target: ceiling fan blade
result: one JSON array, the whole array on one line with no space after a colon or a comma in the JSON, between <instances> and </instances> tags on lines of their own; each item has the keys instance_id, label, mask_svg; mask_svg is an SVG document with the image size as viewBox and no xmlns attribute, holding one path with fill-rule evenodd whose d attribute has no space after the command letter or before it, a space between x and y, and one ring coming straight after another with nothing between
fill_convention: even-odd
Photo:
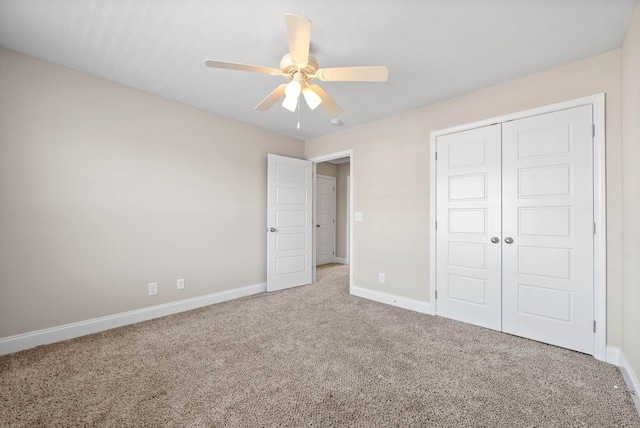
<instances>
[{"instance_id":1,"label":"ceiling fan blade","mask_svg":"<svg viewBox=\"0 0 640 428\"><path fill-rule=\"evenodd\" d=\"M212 68L228 69L235 70L264 73L275 75L280 75L282 74L281 70L273 68L245 64L222 61L211 60L207 59L205 62L205 65Z\"/></svg>"},{"instance_id":2,"label":"ceiling fan blade","mask_svg":"<svg viewBox=\"0 0 640 428\"><path fill-rule=\"evenodd\" d=\"M299 66L303 66L307 64L309 59L310 39L311 22L305 18L291 14L285 14L285 19L289 44L290 55L293 61Z\"/></svg>"},{"instance_id":3,"label":"ceiling fan blade","mask_svg":"<svg viewBox=\"0 0 640 428\"><path fill-rule=\"evenodd\" d=\"M308 87L315 92L322 100L321 106L332 116L337 116L343 113L344 110L318 85L317 84L313 84Z\"/></svg>"},{"instance_id":4,"label":"ceiling fan blade","mask_svg":"<svg viewBox=\"0 0 640 428\"><path fill-rule=\"evenodd\" d=\"M382 82L387 80L388 76L388 69L384 66L365 66L363 67L328 68L320 69L315 73L317 78L323 81L363 81Z\"/></svg>"},{"instance_id":5,"label":"ceiling fan blade","mask_svg":"<svg viewBox=\"0 0 640 428\"><path fill-rule=\"evenodd\" d=\"M260 111L265 111L272 107L277 101L285 95L285 89L287 85L286 83L279 86L273 91L253 109Z\"/></svg>"}]
</instances>

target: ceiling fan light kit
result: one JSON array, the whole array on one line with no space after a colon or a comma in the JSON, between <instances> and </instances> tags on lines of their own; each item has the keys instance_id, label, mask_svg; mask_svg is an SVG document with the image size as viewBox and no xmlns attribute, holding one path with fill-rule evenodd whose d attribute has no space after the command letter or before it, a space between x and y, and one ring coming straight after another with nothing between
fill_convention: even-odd
<instances>
[{"instance_id":1,"label":"ceiling fan light kit","mask_svg":"<svg viewBox=\"0 0 640 428\"><path fill-rule=\"evenodd\" d=\"M311 110L315 110L322 102L322 99L312 90L307 86L302 91L302 93L304 97L307 104Z\"/></svg>"},{"instance_id":2,"label":"ceiling fan light kit","mask_svg":"<svg viewBox=\"0 0 640 428\"><path fill-rule=\"evenodd\" d=\"M280 75L290 81L279 86L274 90L256 106L254 110L265 111L272 107L278 100L284 97L282 107L294 113L298 106L301 93L309 107L312 111L320 105L332 116L338 116L344 111L321 87L315 84L309 84L313 79L317 78L322 81L345 81L382 82L388 79L388 69L382 66L329 68L319 69L316 59L309 55L311 22L305 18L290 14L285 14L285 18L289 47L289 53L285 54L280 62L280 69L215 60L206 60L205 65L212 68L227 69L264 73L274 75Z\"/></svg>"}]
</instances>

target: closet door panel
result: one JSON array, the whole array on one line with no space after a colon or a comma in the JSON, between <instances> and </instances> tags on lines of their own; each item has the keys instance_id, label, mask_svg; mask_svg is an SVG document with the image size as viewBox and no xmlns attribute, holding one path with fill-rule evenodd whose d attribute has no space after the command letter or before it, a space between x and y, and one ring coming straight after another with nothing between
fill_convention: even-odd
<instances>
[{"instance_id":1,"label":"closet door panel","mask_svg":"<svg viewBox=\"0 0 640 428\"><path fill-rule=\"evenodd\" d=\"M501 137L500 124L438 137L437 142L438 159L437 164L437 284L438 298L436 304L437 314L447 317L497 330L501 330L500 245L491 242L491 237L500 237L501 220L500 179L500 141Z\"/></svg>"},{"instance_id":2,"label":"closet door panel","mask_svg":"<svg viewBox=\"0 0 640 428\"><path fill-rule=\"evenodd\" d=\"M503 249L503 331L513 334L587 353L593 354L593 225L592 106L584 106L509 122L503 124L503 194Z\"/></svg>"}]
</instances>

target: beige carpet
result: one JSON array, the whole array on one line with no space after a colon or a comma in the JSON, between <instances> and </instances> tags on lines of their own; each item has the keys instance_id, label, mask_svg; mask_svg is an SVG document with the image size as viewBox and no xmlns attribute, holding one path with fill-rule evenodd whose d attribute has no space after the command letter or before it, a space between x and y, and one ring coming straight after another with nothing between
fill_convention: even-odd
<instances>
[{"instance_id":1,"label":"beige carpet","mask_svg":"<svg viewBox=\"0 0 640 428\"><path fill-rule=\"evenodd\" d=\"M640 421L619 370L589 356L438 317L424 315L348 296L347 266L333 265L319 268L317 284L276 293L258 295L118 329L0 357L0 427L66 426L167 427L403 427L407 426L560 427L576 426L611 427L640 426Z\"/></svg>"}]
</instances>

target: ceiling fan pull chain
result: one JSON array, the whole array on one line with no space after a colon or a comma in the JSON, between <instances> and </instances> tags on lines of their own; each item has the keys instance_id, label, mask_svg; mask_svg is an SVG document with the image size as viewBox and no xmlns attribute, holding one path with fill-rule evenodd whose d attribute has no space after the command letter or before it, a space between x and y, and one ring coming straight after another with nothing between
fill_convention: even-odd
<instances>
[{"instance_id":1,"label":"ceiling fan pull chain","mask_svg":"<svg viewBox=\"0 0 640 428\"><path fill-rule=\"evenodd\" d=\"M297 112L298 116L297 127L298 131L300 128L300 96L297 101Z\"/></svg>"}]
</instances>

